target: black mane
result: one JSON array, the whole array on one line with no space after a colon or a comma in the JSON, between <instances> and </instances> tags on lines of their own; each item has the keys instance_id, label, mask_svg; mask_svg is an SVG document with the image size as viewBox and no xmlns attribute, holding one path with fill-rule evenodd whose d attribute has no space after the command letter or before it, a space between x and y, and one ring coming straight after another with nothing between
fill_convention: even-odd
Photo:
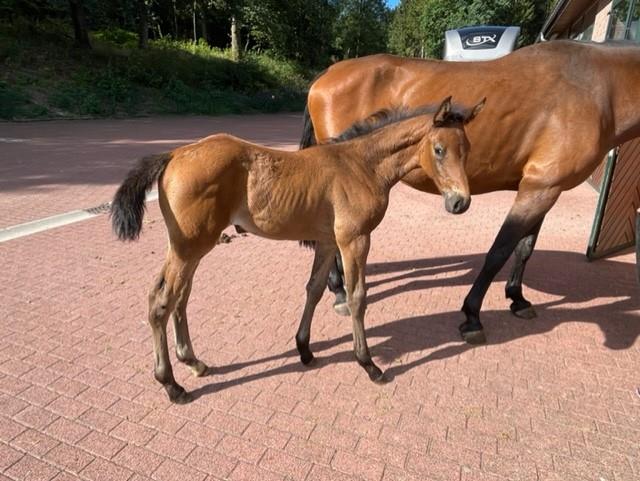
<instances>
[{"instance_id":1,"label":"black mane","mask_svg":"<svg viewBox=\"0 0 640 481\"><path fill-rule=\"evenodd\" d=\"M339 143L363 136L395 123L422 115L429 114L435 114L440 105L427 105L414 109L410 109L405 106L396 107L391 109L382 109L369 116L363 120L357 122L337 136L329 139L327 143ZM445 127L463 124L469 113L458 107L454 106L450 112L446 114L444 121L439 123L438 126Z\"/></svg>"}]
</instances>

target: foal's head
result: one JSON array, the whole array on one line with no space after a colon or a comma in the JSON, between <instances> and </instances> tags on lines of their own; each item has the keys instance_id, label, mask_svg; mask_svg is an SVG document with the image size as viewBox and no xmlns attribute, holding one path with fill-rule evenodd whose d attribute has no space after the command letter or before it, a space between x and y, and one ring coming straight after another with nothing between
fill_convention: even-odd
<instances>
[{"instance_id":1,"label":"foal's head","mask_svg":"<svg viewBox=\"0 0 640 481\"><path fill-rule=\"evenodd\" d=\"M444 197L446 210L451 213L456 214L464 213L468 208L471 200L469 187L465 169L466 160L470 145L463 127L473 120L485 105L485 99L467 112L453 111L450 96L442 102L433 117L433 123L424 139L419 152L419 161L421 166L433 181Z\"/></svg>"}]
</instances>

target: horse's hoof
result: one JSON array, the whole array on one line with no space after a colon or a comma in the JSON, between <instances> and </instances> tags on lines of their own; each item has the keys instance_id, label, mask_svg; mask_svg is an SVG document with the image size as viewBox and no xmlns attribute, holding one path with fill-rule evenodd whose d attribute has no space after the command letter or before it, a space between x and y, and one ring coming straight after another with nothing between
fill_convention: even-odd
<instances>
[{"instance_id":1,"label":"horse's hoof","mask_svg":"<svg viewBox=\"0 0 640 481\"><path fill-rule=\"evenodd\" d=\"M521 303L517 303L513 302L510 307L511 311L515 316L519 318L528 320L536 318L537 314L533 306L529 302L528 305L524 305Z\"/></svg>"},{"instance_id":2,"label":"horse's hoof","mask_svg":"<svg viewBox=\"0 0 640 481\"><path fill-rule=\"evenodd\" d=\"M486 338L483 329L479 323L480 328L473 328L467 321L459 326L459 330L462 338L466 343L475 345L482 344L486 343Z\"/></svg>"},{"instance_id":3,"label":"horse's hoof","mask_svg":"<svg viewBox=\"0 0 640 481\"><path fill-rule=\"evenodd\" d=\"M351 315L350 310L347 303L346 302L343 302L339 303L335 303L333 307L336 313L341 316L349 316Z\"/></svg>"},{"instance_id":4,"label":"horse's hoof","mask_svg":"<svg viewBox=\"0 0 640 481\"><path fill-rule=\"evenodd\" d=\"M300 359L303 365L307 366L311 366L314 363L315 359L314 355L311 351L307 351L300 354Z\"/></svg>"},{"instance_id":5,"label":"horse's hoof","mask_svg":"<svg viewBox=\"0 0 640 481\"><path fill-rule=\"evenodd\" d=\"M365 368L371 381L377 384L383 384L387 382L384 373L381 369L374 365L370 365Z\"/></svg>"},{"instance_id":6,"label":"horse's hoof","mask_svg":"<svg viewBox=\"0 0 640 481\"><path fill-rule=\"evenodd\" d=\"M208 373L208 368L206 364L201 361L198 360L193 366L190 366L192 373L195 377L201 377Z\"/></svg>"},{"instance_id":7,"label":"horse's hoof","mask_svg":"<svg viewBox=\"0 0 640 481\"><path fill-rule=\"evenodd\" d=\"M176 384L177 385L167 386L165 387L168 394L171 402L180 405L188 404L193 400L193 396L182 388L182 387Z\"/></svg>"}]
</instances>

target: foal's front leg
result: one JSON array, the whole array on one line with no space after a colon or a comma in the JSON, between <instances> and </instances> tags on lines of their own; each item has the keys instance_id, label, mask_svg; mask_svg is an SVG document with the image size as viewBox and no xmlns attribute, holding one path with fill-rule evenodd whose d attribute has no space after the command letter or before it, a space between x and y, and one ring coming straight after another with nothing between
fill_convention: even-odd
<instances>
[{"instance_id":1,"label":"foal's front leg","mask_svg":"<svg viewBox=\"0 0 640 481\"><path fill-rule=\"evenodd\" d=\"M364 326L364 317L366 309L365 267L370 245L370 235L362 235L345 243L338 242L343 262L346 286L347 299L352 318L354 347L355 356L358 362L365 370L373 382L384 382L384 373L373 363L367 344Z\"/></svg>"},{"instance_id":2,"label":"foal's front leg","mask_svg":"<svg viewBox=\"0 0 640 481\"><path fill-rule=\"evenodd\" d=\"M331 244L325 244L317 242L315 248L315 256L311 274L308 282L306 288L307 293L305 306L296 337L296 344L302 363L306 365L310 363L314 358L312 353L309 348L311 323L316 306L322 296L324 289L334 258L336 251L336 246Z\"/></svg>"}]
</instances>

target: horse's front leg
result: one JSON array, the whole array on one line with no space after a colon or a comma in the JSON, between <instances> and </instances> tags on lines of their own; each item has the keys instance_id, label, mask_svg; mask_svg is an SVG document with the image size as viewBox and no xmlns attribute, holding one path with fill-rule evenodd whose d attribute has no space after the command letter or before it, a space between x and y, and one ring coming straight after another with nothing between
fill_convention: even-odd
<instances>
[{"instance_id":1,"label":"horse's front leg","mask_svg":"<svg viewBox=\"0 0 640 481\"><path fill-rule=\"evenodd\" d=\"M309 348L311 324L315 308L322 296L327 279L329 275L329 271L334 262L336 246L317 242L315 248L315 256L311 274L308 282L306 288L307 293L305 306L296 337L296 346L303 364L309 364L314 358L312 353Z\"/></svg>"},{"instance_id":2,"label":"horse's front leg","mask_svg":"<svg viewBox=\"0 0 640 481\"><path fill-rule=\"evenodd\" d=\"M375 364L372 359L368 348L364 326L364 318L366 307L365 268L370 245L370 235L362 235L346 242L338 242L343 262L346 286L347 299L352 318L354 347L355 356L358 362L365 370L372 381L377 382L385 381L383 373Z\"/></svg>"},{"instance_id":3,"label":"horse's front leg","mask_svg":"<svg viewBox=\"0 0 640 481\"><path fill-rule=\"evenodd\" d=\"M527 183L524 179L514 204L510 211L485 259L485 262L469 293L465 298L462 310L466 316L466 321L458 327L463 339L470 343L480 343L485 342L483 327L480 321L480 310L487 291L494 278L506 262L520 241L542 222L543 218L556 201L561 191L558 187L546 188L527 188Z\"/></svg>"},{"instance_id":4,"label":"horse's front leg","mask_svg":"<svg viewBox=\"0 0 640 481\"><path fill-rule=\"evenodd\" d=\"M522 290L522 282L525 268L527 263L533 252L542 223L541 220L534 228L532 232L521 239L515 249L515 261L513 269L506 285L505 292L507 298L513 300L509 308L515 316L525 319L532 319L536 317L536 313L531 303L524 296Z\"/></svg>"}]
</instances>

